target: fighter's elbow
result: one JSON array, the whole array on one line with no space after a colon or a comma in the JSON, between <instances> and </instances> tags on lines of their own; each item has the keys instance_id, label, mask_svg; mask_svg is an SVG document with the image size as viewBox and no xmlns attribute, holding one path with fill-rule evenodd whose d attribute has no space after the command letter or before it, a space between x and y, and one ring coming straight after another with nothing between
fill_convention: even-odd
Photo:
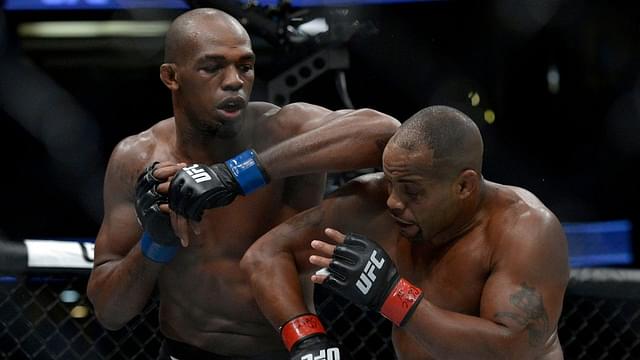
<instances>
[{"instance_id":1,"label":"fighter's elbow","mask_svg":"<svg viewBox=\"0 0 640 360\"><path fill-rule=\"evenodd\" d=\"M368 108L366 108L359 110L365 115L363 116L367 119L366 123L371 126L379 130L380 133L388 134L390 136L394 134L401 124L398 120L391 116L380 112L376 110Z\"/></svg>"},{"instance_id":2,"label":"fighter's elbow","mask_svg":"<svg viewBox=\"0 0 640 360\"><path fill-rule=\"evenodd\" d=\"M107 315L97 307L94 307L94 314L96 319L104 329L111 331L115 331L119 330L124 327L127 323L129 319L120 319L112 314Z\"/></svg>"},{"instance_id":3,"label":"fighter's elbow","mask_svg":"<svg viewBox=\"0 0 640 360\"><path fill-rule=\"evenodd\" d=\"M259 268L265 264L266 260L260 244L256 243L246 251L242 258L241 257L240 266L241 270L250 275L254 270Z\"/></svg>"},{"instance_id":4,"label":"fighter's elbow","mask_svg":"<svg viewBox=\"0 0 640 360\"><path fill-rule=\"evenodd\" d=\"M100 275L97 275L96 270L94 269L87 285L87 297L93 307L93 312L97 320L103 328L113 331L118 330L125 326L129 319L124 317L126 314L120 306L117 311L109 311L108 299L102 290L106 288L105 284L101 280Z\"/></svg>"},{"instance_id":5,"label":"fighter's elbow","mask_svg":"<svg viewBox=\"0 0 640 360\"><path fill-rule=\"evenodd\" d=\"M378 144L384 144L395 134L401 123L396 119L390 116L375 110L366 108L364 109L358 110L363 120L360 124L363 130L361 134L366 134L374 141Z\"/></svg>"},{"instance_id":6,"label":"fighter's elbow","mask_svg":"<svg viewBox=\"0 0 640 360\"><path fill-rule=\"evenodd\" d=\"M111 312L107 311L105 305L97 298L88 291L87 295L90 301L93 305L93 311L96 319L100 324L104 328L111 331L119 330L125 326L128 320L129 319L121 319L121 312Z\"/></svg>"}]
</instances>

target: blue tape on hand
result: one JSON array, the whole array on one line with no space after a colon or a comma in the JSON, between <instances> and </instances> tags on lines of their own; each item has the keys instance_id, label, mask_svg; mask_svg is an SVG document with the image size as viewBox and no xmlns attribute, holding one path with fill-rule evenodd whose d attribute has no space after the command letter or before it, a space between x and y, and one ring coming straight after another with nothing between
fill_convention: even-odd
<instances>
[{"instance_id":1,"label":"blue tape on hand","mask_svg":"<svg viewBox=\"0 0 640 360\"><path fill-rule=\"evenodd\" d=\"M246 195L254 191L267 184L267 179L260 166L257 159L257 155L253 150L249 149L241 153L235 157L226 161L225 163L240 186L244 195Z\"/></svg>"},{"instance_id":2,"label":"blue tape on hand","mask_svg":"<svg viewBox=\"0 0 640 360\"><path fill-rule=\"evenodd\" d=\"M162 263L167 263L171 261L175 256L177 252L179 245L165 245L154 242L150 235L145 232L142 237L140 242L143 255L149 259L155 262Z\"/></svg>"}]
</instances>

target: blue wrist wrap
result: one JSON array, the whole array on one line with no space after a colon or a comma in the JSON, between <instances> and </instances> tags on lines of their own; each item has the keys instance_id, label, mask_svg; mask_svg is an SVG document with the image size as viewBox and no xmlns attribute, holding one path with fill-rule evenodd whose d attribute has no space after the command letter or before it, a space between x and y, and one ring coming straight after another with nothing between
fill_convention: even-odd
<instances>
[{"instance_id":1,"label":"blue wrist wrap","mask_svg":"<svg viewBox=\"0 0 640 360\"><path fill-rule=\"evenodd\" d=\"M258 163L257 155L254 150L249 149L230 159L225 162L225 163L238 183L244 195L246 195L260 188L268 183L268 178Z\"/></svg>"},{"instance_id":2,"label":"blue wrist wrap","mask_svg":"<svg viewBox=\"0 0 640 360\"><path fill-rule=\"evenodd\" d=\"M168 263L174 258L176 254L178 249L178 245L165 245L154 242L150 235L148 233L144 232L140 242L143 255L149 259L155 262L162 263Z\"/></svg>"}]
</instances>

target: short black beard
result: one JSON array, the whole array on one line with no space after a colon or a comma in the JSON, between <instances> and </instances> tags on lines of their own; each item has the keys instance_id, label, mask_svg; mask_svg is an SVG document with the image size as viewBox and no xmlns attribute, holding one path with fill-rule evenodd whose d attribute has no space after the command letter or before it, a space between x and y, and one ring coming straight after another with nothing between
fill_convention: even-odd
<instances>
[{"instance_id":1,"label":"short black beard","mask_svg":"<svg viewBox=\"0 0 640 360\"><path fill-rule=\"evenodd\" d=\"M202 121L204 122L200 122L199 130L208 136L215 137L219 134L218 133L223 126L223 124L219 122L214 123L206 122Z\"/></svg>"},{"instance_id":2,"label":"short black beard","mask_svg":"<svg viewBox=\"0 0 640 360\"><path fill-rule=\"evenodd\" d=\"M236 125L235 123L233 124L221 124L221 126L217 127L216 131L216 135L218 138L225 139L229 139L234 137L238 134L238 130L236 129Z\"/></svg>"}]
</instances>

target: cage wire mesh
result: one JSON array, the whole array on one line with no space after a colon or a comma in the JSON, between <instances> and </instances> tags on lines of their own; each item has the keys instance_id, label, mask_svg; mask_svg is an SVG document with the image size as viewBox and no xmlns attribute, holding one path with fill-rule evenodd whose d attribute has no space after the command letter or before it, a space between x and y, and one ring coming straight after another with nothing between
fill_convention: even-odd
<instances>
[{"instance_id":1,"label":"cage wire mesh","mask_svg":"<svg viewBox=\"0 0 640 360\"><path fill-rule=\"evenodd\" d=\"M31 275L14 278L2 278L0 285L0 359L16 360L21 359L156 359L162 339L158 323L158 305L156 300L151 301L140 315L131 320L125 327L117 331L106 331L96 319L86 295L87 274L65 275ZM572 294L570 287L565 298L563 313L559 323L559 335L564 351L565 359L640 359L640 298L614 298L610 293L603 297ZM329 333L351 352L354 359L395 359L390 336L391 324L376 313L366 311L321 287L317 287L315 297L316 307ZM76 291L79 296L74 299L65 299L61 294L66 290Z\"/></svg>"}]
</instances>

